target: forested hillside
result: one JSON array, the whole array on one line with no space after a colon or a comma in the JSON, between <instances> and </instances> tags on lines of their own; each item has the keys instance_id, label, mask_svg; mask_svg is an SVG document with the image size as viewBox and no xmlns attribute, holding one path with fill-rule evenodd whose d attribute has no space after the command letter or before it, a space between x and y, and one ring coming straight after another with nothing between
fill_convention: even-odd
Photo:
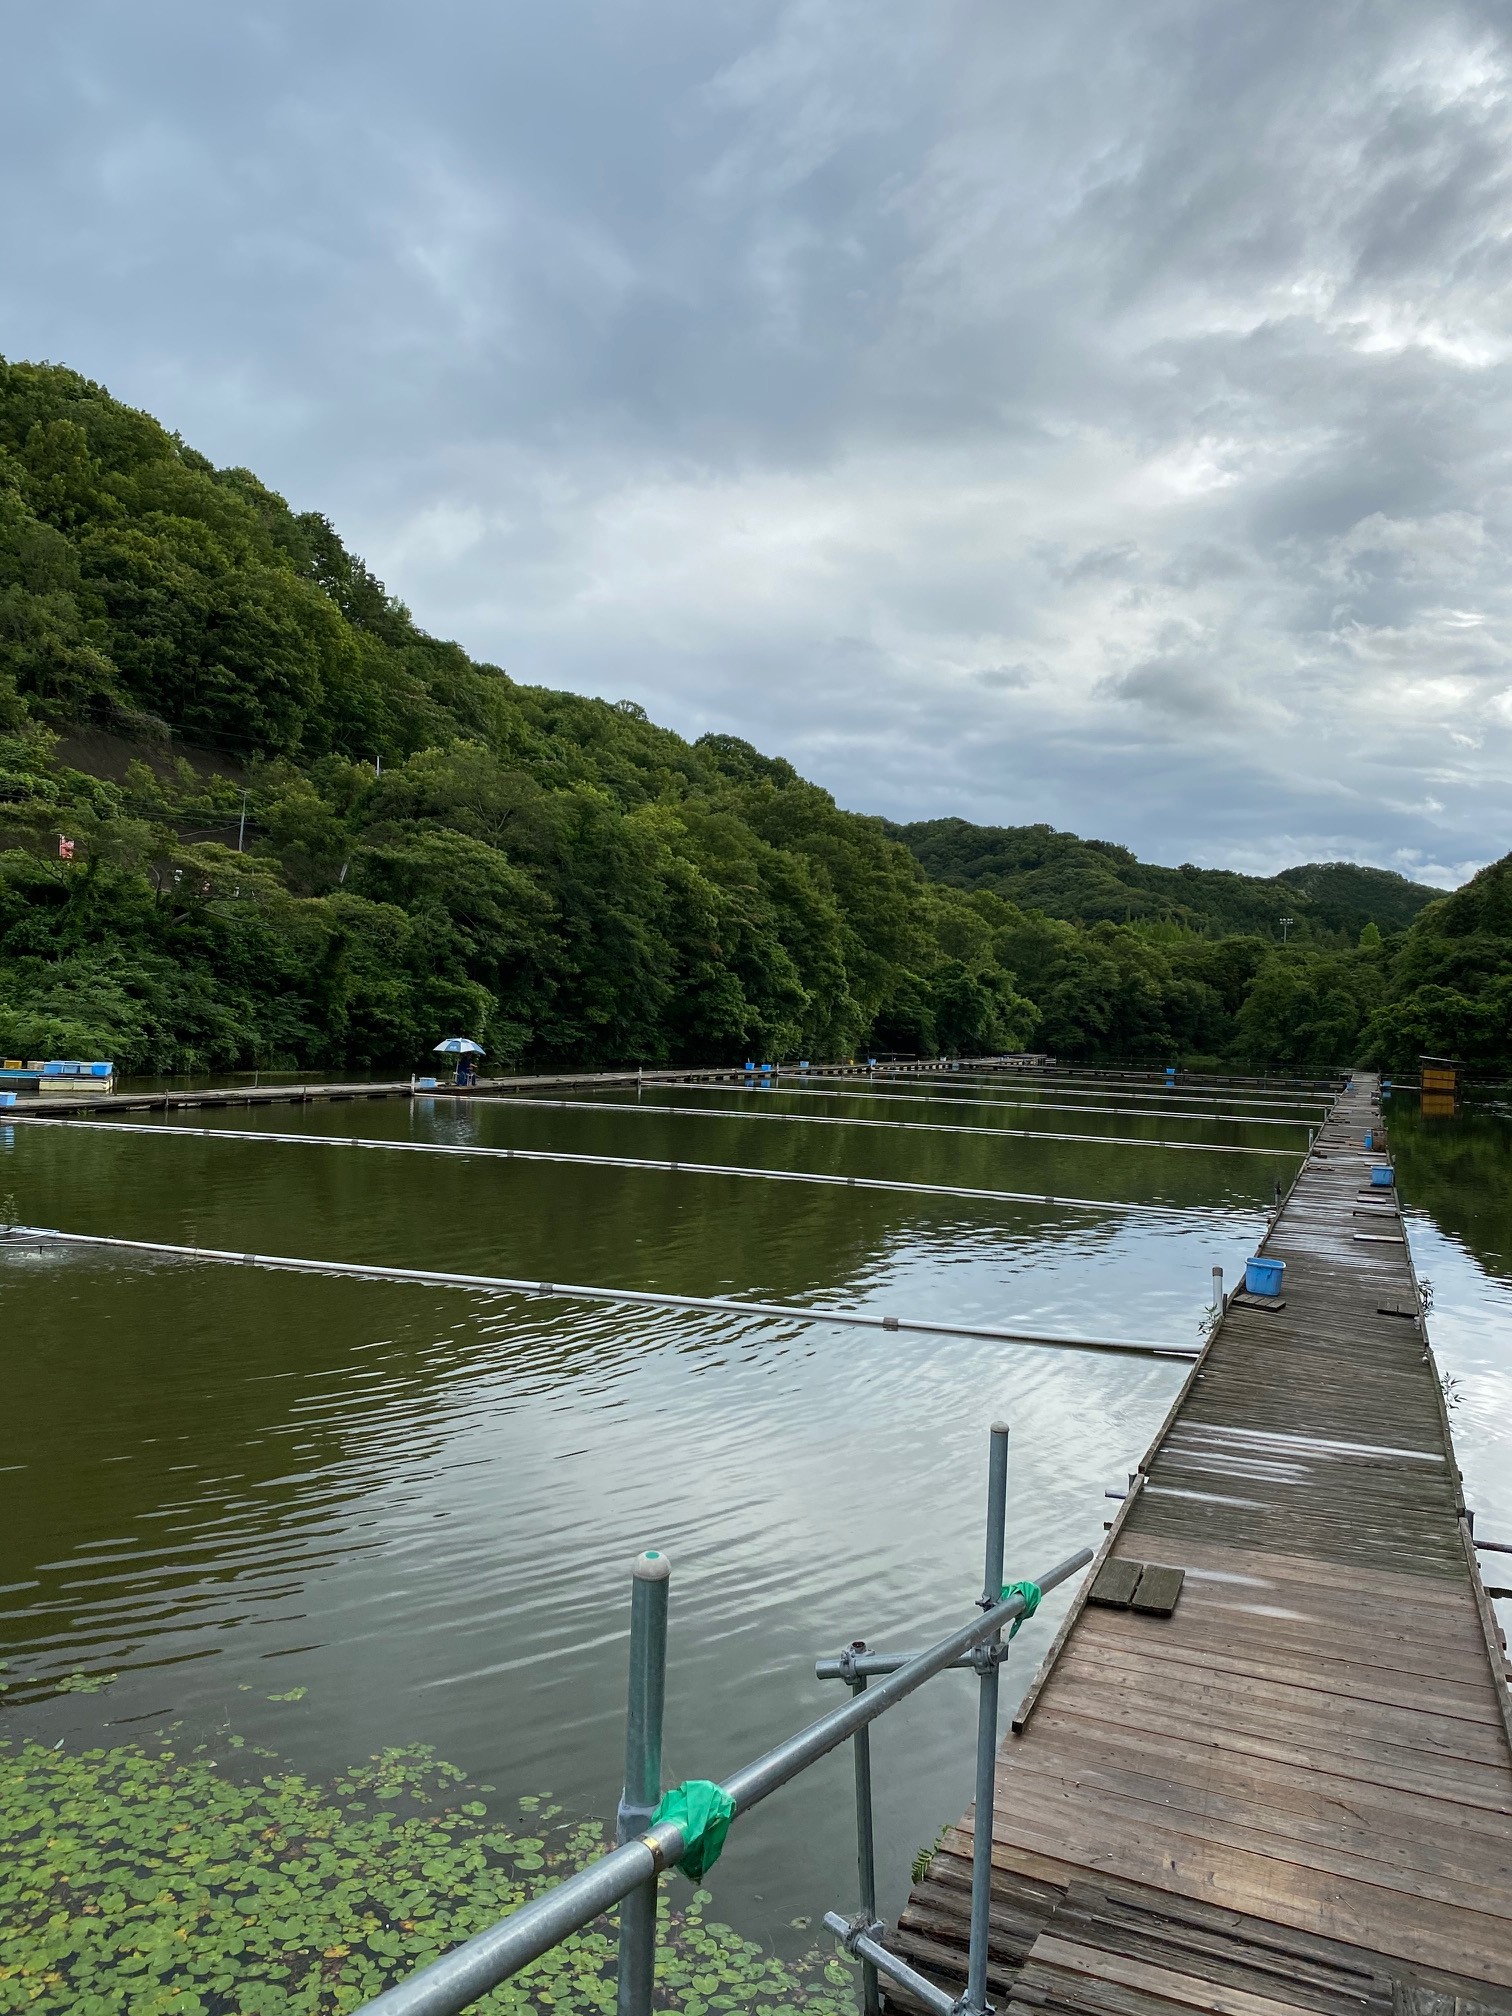
<instances>
[{"instance_id":1,"label":"forested hillside","mask_svg":"<svg viewBox=\"0 0 1512 2016\"><path fill-rule=\"evenodd\" d=\"M1403 930L1439 892L1387 871L1342 862L1299 866L1270 879L1187 865L1173 869L1140 862L1128 849L1105 841L1083 839L1047 826L983 827L955 818L888 827L905 844L932 878L968 891L989 890L1020 906L1073 922L1167 920L1217 936L1248 932L1280 936L1280 918L1291 919L1287 933L1307 942L1354 942L1368 922L1385 932Z\"/></svg>"},{"instance_id":2,"label":"forested hillside","mask_svg":"<svg viewBox=\"0 0 1512 2016\"><path fill-rule=\"evenodd\" d=\"M1512 943L1505 865L1401 927L1424 891L1337 863L1284 877L1286 911L1307 920L1296 945L1276 943L1274 885L1198 871L1157 869L1045 829L991 829L984 852L957 821L927 829L962 843L920 850L919 832L844 812L787 764L726 736L686 743L640 710L525 685L423 633L318 514L297 514L246 470L219 470L159 425L64 368L0 363L0 1043L8 1055L110 1056L134 1071L277 1064L408 1069L445 1033L476 1035L496 1065L850 1055L859 1049L988 1051L1034 1042L1082 1058L1226 1058L1268 1068L1322 1068L1369 1052L1401 1067L1421 1046L1505 1058ZM1110 865L1101 893L1072 894L1087 858ZM1163 877L1201 879L1202 901L1165 900ZM1025 831L1045 843L1040 864L1010 854Z\"/></svg>"}]
</instances>

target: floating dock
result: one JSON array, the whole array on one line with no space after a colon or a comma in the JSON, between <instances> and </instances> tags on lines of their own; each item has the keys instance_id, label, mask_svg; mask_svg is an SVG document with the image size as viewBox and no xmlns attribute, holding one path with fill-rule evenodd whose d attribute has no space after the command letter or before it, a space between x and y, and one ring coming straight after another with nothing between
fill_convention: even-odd
<instances>
[{"instance_id":1,"label":"floating dock","mask_svg":"<svg viewBox=\"0 0 1512 2016\"><path fill-rule=\"evenodd\" d=\"M1480 1577L1437 1373L1395 1192L1371 1188L1364 1132L1380 1125L1377 1080L1360 1075L1340 1098L1264 1243L1266 1255L1286 1262L1283 1294L1270 1301L1234 1294L1141 1465L1104 1545L999 1751L994 1830L991 1996L998 2010L1101 2016L1455 2015L1512 2008L1512 1722L1505 1649ZM970 1813L944 1836L901 1916L894 1948L954 1995L964 1986L970 1895ZM1141 1610L1140 1565L1185 1571L1172 1614Z\"/></svg>"},{"instance_id":2,"label":"floating dock","mask_svg":"<svg viewBox=\"0 0 1512 2016\"><path fill-rule=\"evenodd\" d=\"M739 1085L752 1090L830 1079L883 1083L898 1079L932 1078L971 1073L1059 1082L1053 1059L1036 1052L1013 1056L955 1060L919 1060L914 1063L783 1065L750 1072L726 1066L702 1069L664 1067L524 1074L491 1077L462 1088L444 1079L428 1086L411 1077L389 1080L303 1081L91 1093L83 1083L66 1101L69 1111L95 1113L188 1110L408 1097L487 1098L543 1090L587 1091L648 1085ZM1229 1087L1332 1089L1338 1081L1231 1078L1207 1082ZM1095 1073L1098 1088L1124 1083L1165 1087L1157 1072ZM60 1110L62 1100L17 1093L13 1105L17 1113Z\"/></svg>"}]
</instances>

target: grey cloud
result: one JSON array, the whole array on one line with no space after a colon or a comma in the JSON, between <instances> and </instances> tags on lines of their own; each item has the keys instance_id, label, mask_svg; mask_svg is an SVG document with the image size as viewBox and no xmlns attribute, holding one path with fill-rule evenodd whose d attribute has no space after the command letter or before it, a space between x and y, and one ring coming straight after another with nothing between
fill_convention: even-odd
<instances>
[{"instance_id":1,"label":"grey cloud","mask_svg":"<svg viewBox=\"0 0 1512 2016\"><path fill-rule=\"evenodd\" d=\"M1199 728L1240 719L1244 711L1236 694L1204 664L1179 659L1151 659L1102 680L1096 690L1098 697L1138 704L1177 723Z\"/></svg>"},{"instance_id":2,"label":"grey cloud","mask_svg":"<svg viewBox=\"0 0 1512 2016\"><path fill-rule=\"evenodd\" d=\"M10 24L8 118L0 134L0 351L67 360L159 414L220 462L250 463L300 505L324 508L427 624L524 678L635 699L687 733L722 727L784 752L858 808L1074 825L1154 854L1271 867L1335 852L1452 875L1512 845L1512 335L1512 58L1505 9L1468 0L1283 0L1241 11L1212 0L1072 0L1052 11L882 0L596 0L567 10L252 0L228 13L173 0L81 0Z\"/></svg>"},{"instance_id":3,"label":"grey cloud","mask_svg":"<svg viewBox=\"0 0 1512 2016\"><path fill-rule=\"evenodd\" d=\"M1033 684L1035 676L1031 668L1023 664L978 669L971 676L981 685L991 690L1004 692L1021 691Z\"/></svg>"}]
</instances>

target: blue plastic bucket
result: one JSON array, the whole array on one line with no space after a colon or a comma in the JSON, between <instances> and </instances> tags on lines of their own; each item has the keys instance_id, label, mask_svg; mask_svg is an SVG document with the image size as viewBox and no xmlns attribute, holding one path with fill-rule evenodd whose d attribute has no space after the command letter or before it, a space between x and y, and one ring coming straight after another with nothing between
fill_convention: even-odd
<instances>
[{"instance_id":1,"label":"blue plastic bucket","mask_svg":"<svg viewBox=\"0 0 1512 2016\"><path fill-rule=\"evenodd\" d=\"M1281 1294L1285 1262L1254 1255L1247 1260L1245 1282L1247 1293L1274 1298Z\"/></svg>"},{"instance_id":2,"label":"blue plastic bucket","mask_svg":"<svg viewBox=\"0 0 1512 2016\"><path fill-rule=\"evenodd\" d=\"M1364 1135L1364 1148L1368 1151L1373 1150L1373 1131L1367 1130Z\"/></svg>"},{"instance_id":3,"label":"blue plastic bucket","mask_svg":"<svg viewBox=\"0 0 1512 2016\"><path fill-rule=\"evenodd\" d=\"M1372 1167L1370 1174L1371 1186L1377 1188L1387 1188L1392 1187L1394 1180L1394 1172L1390 1167L1382 1166Z\"/></svg>"},{"instance_id":4,"label":"blue plastic bucket","mask_svg":"<svg viewBox=\"0 0 1512 2016\"><path fill-rule=\"evenodd\" d=\"M417 1078L415 1082L417 1089L426 1090L433 1090L437 1088L438 1080L432 1076L423 1076Z\"/></svg>"}]
</instances>

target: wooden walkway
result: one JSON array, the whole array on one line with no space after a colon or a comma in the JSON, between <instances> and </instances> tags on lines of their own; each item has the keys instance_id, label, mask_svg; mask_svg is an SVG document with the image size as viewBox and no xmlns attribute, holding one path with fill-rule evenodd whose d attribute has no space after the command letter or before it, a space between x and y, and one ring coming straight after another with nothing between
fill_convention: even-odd
<instances>
[{"instance_id":1,"label":"wooden walkway","mask_svg":"<svg viewBox=\"0 0 1512 2016\"><path fill-rule=\"evenodd\" d=\"M1504 1649L1475 1565L1437 1370L1428 1346L1402 1222L1392 1197L1369 1192L1363 1130L1378 1122L1377 1081L1361 1076L1339 1102L1265 1243L1287 1266L1281 1307L1236 1295L1168 1417L999 1754L994 1835L993 2000L998 2008L1095 2016L1284 2016L1284 2012L1512 2010L1512 1732ZM964 1987L971 1814L947 1833L900 1919L896 1948L953 1993ZM1084 1601L1107 1558L1185 1569L1175 1614L1162 1618Z\"/></svg>"},{"instance_id":2,"label":"wooden walkway","mask_svg":"<svg viewBox=\"0 0 1512 2016\"><path fill-rule=\"evenodd\" d=\"M829 1064L799 1067L789 1064L762 1074L725 1066L705 1069L632 1067L603 1071L572 1071L489 1077L463 1088L444 1078L429 1087L420 1086L417 1079L283 1082L92 1093L87 1090L46 1095L18 1094L11 1109L20 1115L171 1111L412 1097L486 1098L544 1089L588 1090L658 1084L737 1084L759 1089L785 1079L802 1083L812 1078L877 1080L884 1073L865 1064ZM1048 1061L1037 1052L1020 1056L959 1061L929 1060L887 1066L885 1071L913 1077L935 1077L975 1067L1032 1077Z\"/></svg>"}]
</instances>

